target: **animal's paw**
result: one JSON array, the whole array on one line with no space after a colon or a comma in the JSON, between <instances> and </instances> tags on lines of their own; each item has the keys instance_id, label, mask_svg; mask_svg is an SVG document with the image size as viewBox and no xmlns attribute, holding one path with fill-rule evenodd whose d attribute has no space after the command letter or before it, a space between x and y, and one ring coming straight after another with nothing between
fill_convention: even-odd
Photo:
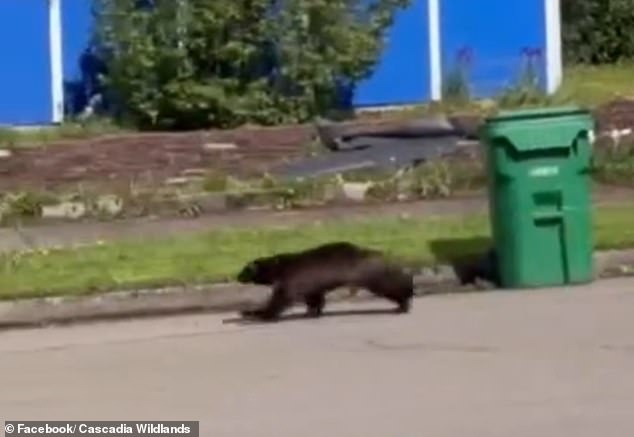
<instances>
[{"instance_id":1,"label":"animal's paw","mask_svg":"<svg viewBox=\"0 0 634 437\"><path fill-rule=\"evenodd\" d=\"M323 314L323 310L320 308L308 308L306 312L306 316L310 318L320 318Z\"/></svg>"},{"instance_id":2,"label":"animal's paw","mask_svg":"<svg viewBox=\"0 0 634 437\"><path fill-rule=\"evenodd\" d=\"M255 318L257 312L254 310L241 310L240 313L241 317L251 319L251 318Z\"/></svg>"},{"instance_id":3,"label":"animal's paw","mask_svg":"<svg viewBox=\"0 0 634 437\"><path fill-rule=\"evenodd\" d=\"M272 322L278 320L278 316L270 314L265 311L261 310L244 310L240 312L242 318L260 321Z\"/></svg>"},{"instance_id":4,"label":"animal's paw","mask_svg":"<svg viewBox=\"0 0 634 437\"><path fill-rule=\"evenodd\" d=\"M397 314L406 314L410 312L411 312L411 300L407 300L400 303L399 304L395 310Z\"/></svg>"}]
</instances>

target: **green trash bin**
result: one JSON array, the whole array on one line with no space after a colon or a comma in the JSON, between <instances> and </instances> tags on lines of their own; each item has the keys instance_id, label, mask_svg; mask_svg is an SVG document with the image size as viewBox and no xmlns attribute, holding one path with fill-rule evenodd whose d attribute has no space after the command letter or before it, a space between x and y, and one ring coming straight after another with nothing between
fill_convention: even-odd
<instances>
[{"instance_id":1,"label":"green trash bin","mask_svg":"<svg viewBox=\"0 0 634 437\"><path fill-rule=\"evenodd\" d=\"M591 142L589 138L594 122L589 112L576 108L565 108L503 112L486 120L482 134L482 142L486 148L492 232L501 282L505 288L530 288L591 282L593 278L593 245L590 168L591 162Z\"/></svg>"}]
</instances>

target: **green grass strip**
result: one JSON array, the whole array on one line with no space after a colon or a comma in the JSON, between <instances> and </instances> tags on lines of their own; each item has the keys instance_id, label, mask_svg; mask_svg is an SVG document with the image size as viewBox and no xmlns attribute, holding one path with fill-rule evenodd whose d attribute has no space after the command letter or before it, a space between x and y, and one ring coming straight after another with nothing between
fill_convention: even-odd
<instances>
[{"instance_id":1,"label":"green grass strip","mask_svg":"<svg viewBox=\"0 0 634 437\"><path fill-rule=\"evenodd\" d=\"M115 242L76 249L44 250L30 253L12 253L0 257L0 299L95 293L116 289L223 281L230 280L241 266L254 257L290 250L296 250L332 240L347 240L379 249L418 265L427 265L444 261L456 255L471 254L485 250L490 244L488 219L484 214L466 217L442 217L402 219L377 218L351 222L334 222L301 226L285 229L229 229L159 240ZM595 239L597 249L608 249L634 247L634 207L601 208L595 212Z\"/></svg>"}]
</instances>

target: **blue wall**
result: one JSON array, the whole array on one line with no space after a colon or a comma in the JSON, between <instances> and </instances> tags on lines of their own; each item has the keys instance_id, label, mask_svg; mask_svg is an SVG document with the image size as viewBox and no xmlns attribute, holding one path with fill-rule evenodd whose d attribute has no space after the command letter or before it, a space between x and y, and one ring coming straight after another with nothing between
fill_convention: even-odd
<instances>
[{"instance_id":1,"label":"blue wall","mask_svg":"<svg viewBox=\"0 0 634 437\"><path fill-rule=\"evenodd\" d=\"M64 78L69 81L81 79L80 58L85 49L88 47L92 30L91 0L62 0L62 23L63 33L62 38L64 50L63 51L63 64Z\"/></svg>"},{"instance_id":2,"label":"blue wall","mask_svg":"<svg viewBox=\"0 0 634 437\"><path fill-rule=\"evenodd\" d=\"M471 91L473 97L493 97L505 88L516 83L522 71L522 65L530 57L536 62L543 82L545 74L545 13L543 0L526 0L510 3L506 0L440 0L441 51L443 80L451 73L461 53L470 58L469 73ZM385 50L371 77L357 85L352 104L357 107L421 103L429 100L431 95L430 84L428 0L414 0L409 8L399 13L392 28L388 33ZM84 71L83 77L79 69L79 61L83 51L88 46L91 21L89 0L62 0L64 23L64 73L70 89L83 79L84 92L90 94L90 84L85 84L90 72ZM68 92L66 102L75 101L78 107L82 106L83 100L72 97Z\"/></svg>"},{"instance_id":3,"label":"blue wall","mask_svg":"<svg viewBox=\"0 0 634 437\"><path fill-rule=\"evenodd\" d=\"M543 82L545 71L545 58L546 38L544 0L523 0L519 1L499 0L441 0L441 48L443 71L443 78L454 68L461 53L470 59L470 83L473 97L491 97L502 91L505 86L512 86L520 75L522 62L530 55L537 61Z\"/></svg>"},{"instance_id":4,"label":"blue wall","mask_svg":"<svg viewBox=\"0 0 634 437\"><path fill-rule=\"evenodd\" d=\"M358 85L353 102L355 106L371 106L407 104L419 103L429 99L430 93L429 45L428 30L428 7L427 0L413 0L412 5L406 10L400 12L388 36L384 53L372 76Z\"/></svg>"},{"instance_id":5,"label":"blue wall","mask_svg":"<svg viewBox=\"0 0 634 437\"><path fill-rule=\"evenodd\" d=\"M507 87L514 85L520 76L522 65L529 57L536 61L544 82L546 65L545 58L546 38L544 0L525 0L514 2L506 0L440 0L441 49L443 80L449 75L460 57L468 62L469 81L473 97L492 97ZM48 0L0 0L0 53L4 56L0 73L0 124L32 124L51 123L52 113L49 45ZM399 13L393 26L388 33L385 50L371 77L357 85L351 102L357 107L422 103L431 97L430 80L428 0L413 0L413 4L406 10ZM100 67L86 50L89 46L92 22L91 15L92 0L61 0L63 33L63 65L66 113L73 114L81 110L94 92L95 73Z\"/></svg>"},{"instance_id":6,"label":"blue wall","mask_svg":"<svg viewBox=\"0 0 634 437\"><path fill-rule=\"evenodd\" d=\"M0 0L0 54L2 58L0 72L0 124L15 124L26 125L47 124L52 121L52 101L49 47L49 17L47 0Z\"/></svg>"},{"instance_id":7,"label":"blue wall","mask_svg":"<svg viewBox=\"0 0 634 437\"><path fill-rule=\"evenodd\" d=\"M93 22L91 9L93 0L61 0L62 10L62 24L64 91L65 111L66 115L75 115L83 109L94 92L94 83L95 77L91 63L92 59L87 51L89 48Z\"/></svg>"}]
</instances>

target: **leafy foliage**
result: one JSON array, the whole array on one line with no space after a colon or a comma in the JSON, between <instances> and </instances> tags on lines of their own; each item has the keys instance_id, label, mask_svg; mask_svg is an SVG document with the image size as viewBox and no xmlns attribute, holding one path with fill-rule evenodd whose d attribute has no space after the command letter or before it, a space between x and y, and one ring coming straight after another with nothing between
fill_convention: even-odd
<instances>
[{"instance_id":1,"label":"leafy foliage","mask_svg":"<svg viewBox=\"0 0 634 437\"><path fill-rule=\"evenodd\" d=\"M211 126L226 127L247 123L268 124L304 121L333 109L340 104L341 90L348 90L370 74L383 47L383 37L399 8L407 6L410 0L159 0L144 2L125 0L95 0L96 27L95 46L106 63L105 85L111 99L123 110L120 116L139 126L148 128L191 129Z\"/></svg>"},{"instance_id":2,"label":"leafy foliage","mask_svg":"<svg viewBox=\"0 0 634 437\"><path fill-rule=\"evenodd\" d=\"M564 47L566 60L570 62L593 63L591 64L611 63L634 59L634 5L634 0L562 0L563 30Z\"/></svg>"}]
</instances>

